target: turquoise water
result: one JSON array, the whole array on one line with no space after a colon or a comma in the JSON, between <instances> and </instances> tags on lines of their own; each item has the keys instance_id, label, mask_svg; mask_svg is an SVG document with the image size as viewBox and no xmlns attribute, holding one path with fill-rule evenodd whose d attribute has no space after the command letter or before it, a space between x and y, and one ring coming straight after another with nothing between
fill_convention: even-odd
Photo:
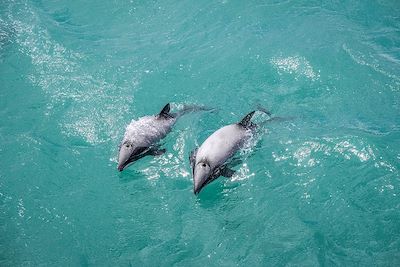
<instances>
[{"instance_id":1,"label":"turquoise water","mask_svg":"<svg viewBox=\"0 0 400 267\"><path fill-rule=\"evenodd\" d=\"M0 266L276 266L291 265L394 266L400 263L400 7L399 1L155 1L20 1L2 0L0 8ZM289 121L268 123L249 149L241 153L243 161L232 178L221 178L206 187L199 196L193 196L188 153L219 127L237 121L259 104L268 108L275 116L290 117ZM164 143L167 153L158 157L146 157L119 174L116 168L118 146L127 125L132 119L158 112L169 101L176 110L184 104L202 104L219 109L215 112L190 114L182 117Z\"/></svg>"}]
</instances>

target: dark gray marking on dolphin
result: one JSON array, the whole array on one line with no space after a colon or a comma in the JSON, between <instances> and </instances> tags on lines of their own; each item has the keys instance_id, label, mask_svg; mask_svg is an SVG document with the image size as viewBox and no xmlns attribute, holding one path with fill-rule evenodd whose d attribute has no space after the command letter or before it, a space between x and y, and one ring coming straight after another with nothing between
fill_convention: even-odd
<instances>
[{"instance_id":1,"label":"dark gray marking on dolphin","mask_svg":"<svg viewBox=\"0 0 400 267\"><path fill-rule=\"evenodd\" d=\"M207 138L200 147L191 152L189 159L192 171L194 186L193 190L196 195L208 184L220 176L231 177L235 171L229 168L229 160L237 151L241 149L244 143L250 138L257 127L257 125L250 121L256 111L253 111L248 114L238 123L228 125L221 128L216 131ZM270 115L268 111L260 110L260 111Z\"/></svg>"},{"instance_id":2,"label":"dark gray marking on dolphin","mask_svg":"<svg viewBox=\"0 0 400 267\"><path fill-rule=\"evenodd\" d=\"M124 136L119 149L118 164L118 170L121 171L130 164L148 155L161 155L165 153L165 149L161 149L157 146L158 142L165 138L172 129L173 126L181 116L190 112L205 110L209 110L211 109L199 106L191 106L185 105L181 110L176 113L170 113L170 105L168 102L157 115L144 116L136 120L132 120L130 124L126 128Z\"/></svg>"}]
</instances>

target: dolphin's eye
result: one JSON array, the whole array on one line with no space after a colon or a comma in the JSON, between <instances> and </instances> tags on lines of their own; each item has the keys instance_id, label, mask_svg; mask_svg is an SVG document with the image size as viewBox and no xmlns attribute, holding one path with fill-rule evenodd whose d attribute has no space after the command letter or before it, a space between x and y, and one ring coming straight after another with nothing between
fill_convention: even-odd
<instances>
[{"instance_id":1,"label":"dolphin's eye","mask_svg":"<svg viewBox=\"0 0 400 267\"><path fill-rule=\"evenodd\" d=\"M126 147L129 148L130 146L130 144L126 144Z\"/></svg>"},{"instance_id":2,"label":"dolphin's eye","mask_svg":"<svg viewBox=\"0 0 400 267\"><path fill-rule=\"evenodd\" d=\"M206 164L204 163L202 163L202 167L205 168L206 166Z\"/></svg>"}]
</instances>

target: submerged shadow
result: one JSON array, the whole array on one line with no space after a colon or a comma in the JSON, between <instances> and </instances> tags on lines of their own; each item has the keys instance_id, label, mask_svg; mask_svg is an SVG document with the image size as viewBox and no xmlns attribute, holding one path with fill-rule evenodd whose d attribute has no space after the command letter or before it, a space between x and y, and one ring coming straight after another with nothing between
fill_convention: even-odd
<instances>
[{"instance_id":1,"label":"submerged shadow","mask_svg":"<svg viewBox=\"0 0 400 267\"><path fill-rule=\"evenodd\" d=\"M210 208L221 205L221 202L230 198L231 194L241 185L238 183L227 183L222 179L228 179L230 178L221 177L215 181L204 187L200 193L195 197L197 198L196 202L203 208Z\"/></svg>"},{"instance_id":2,"label":"submerged shadow","mask_svg":"<svg viewBox=\"0 0 400 267\"><path fill-rule=\"evenodd\" d=\"M131 168L132 169L125 169L121 172L118 172L117 176L118 176L120 182L123 183L127 183L146 177L141 172L135 169Z\"/></svg>"}]
</instances>

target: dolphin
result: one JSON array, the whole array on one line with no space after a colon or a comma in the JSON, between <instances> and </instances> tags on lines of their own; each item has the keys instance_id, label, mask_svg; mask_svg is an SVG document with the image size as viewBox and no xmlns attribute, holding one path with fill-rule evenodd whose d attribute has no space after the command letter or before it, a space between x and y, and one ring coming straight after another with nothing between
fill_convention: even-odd
<instances>
[{"instance_id":1,"label":"dolphin","mask_svg":"<svg viewBox=\"0 0 400 267\"><path fill-rule=\"evenodd\" d=\"M255 112L254 110L248 114L238 123L231 124L223 127L217 130L204 141L201 146L190 153L189 159L192 171L194 186L193 190L194 194L198 194L205 186L220 176L230 177L236 172L228 167L229 161L234 154L243 147L245 143L253 134L257 127L258 126L254 123L250 121ZM271 115L268 111L259 109L261 111L269 115Z\"/></svg>"},{"instance_id":2,"label":"dolphin","mask_svg":"<svg viewBox=\"0 0 400 267\"><path fill-rule=\"evenodd\" d=\"M198 106L186 106L180 111L176 113L170 113L170 105L168 102L157 115L144 116L136 120L132 120L130 124L126 128L124 136L119 147L118 165L117 168L120 172L130 164L139 159L148 155L161 155L165 153L165 149L160 149L158 143L161 140L166 137L179 117L189 112L201 110L210 110L206 108Z\"/></svg>"}]
</instances>

